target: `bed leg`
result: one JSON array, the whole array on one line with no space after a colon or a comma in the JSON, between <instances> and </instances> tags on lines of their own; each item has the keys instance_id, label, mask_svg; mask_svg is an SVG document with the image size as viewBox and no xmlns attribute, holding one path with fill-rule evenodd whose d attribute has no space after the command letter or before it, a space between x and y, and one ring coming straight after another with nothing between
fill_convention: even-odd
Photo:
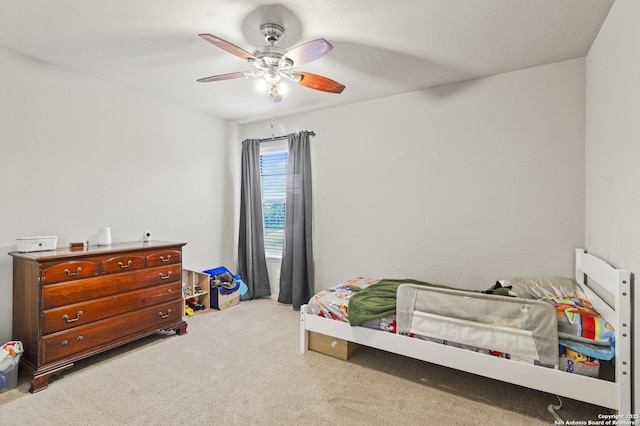
<instances>
[{"instance_id":1,"label":"bed leg","mask_svg":"<svg viewBox=\"0 0 640 426\"><path fill-rule=\"evenodd\" d=\"M308 310L308 306L306 304L301 306L300 311L300 352L305 354L308 349L308 332L305 328L305 318Z\"/></svg>"}]
</instances>

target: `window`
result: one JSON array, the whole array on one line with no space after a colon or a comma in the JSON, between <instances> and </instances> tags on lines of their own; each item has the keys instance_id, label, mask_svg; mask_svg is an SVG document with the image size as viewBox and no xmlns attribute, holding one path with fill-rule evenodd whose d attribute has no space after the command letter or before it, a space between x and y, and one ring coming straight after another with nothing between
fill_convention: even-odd
<instances>
[{"instance_id":1,"label":"window","mask_svg":"<svg viewBox=\"0 0 640 426\"><path fill-rule=\"evenodd\" d=\"M268 258L281 258L284 245L286 186L286 166L288 157L287 146L287 140L282 143L270 143L261 145L260 164L260 172L262 187L262 202L265 248L265 253Z\"/></svg>"}]
</instances>

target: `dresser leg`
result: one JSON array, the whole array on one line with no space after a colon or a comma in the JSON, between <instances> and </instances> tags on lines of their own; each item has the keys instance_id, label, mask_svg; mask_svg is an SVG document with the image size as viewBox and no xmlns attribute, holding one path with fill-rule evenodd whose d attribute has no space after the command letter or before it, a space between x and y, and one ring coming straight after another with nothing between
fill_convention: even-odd
<instances>
[{"instance_id":1,"label":"dresser leg","mask_svg":"<svg viewBox=\"0 0 640 426\"><path fill-rule=\"evenodd\" d=\"M74 363L70 363L51 371L46 372L41 374L35 373L31 381L31 386L29 390L30 393L35 393L45 389L48 387L49 378L55 375L59 375L63 371L73 367Z\"/></svg>"},{"instance_id":2,"label":"dresser leg","mask_svg":"<svg viewBox=\"0 0 640 426\"><path fill-rule=\"evenodd\" d=\"M184 322L182 324L175 328L175 331L177 335L182 335L187 333L187 324L188 323Z\"/></svg>"}]
</instances>

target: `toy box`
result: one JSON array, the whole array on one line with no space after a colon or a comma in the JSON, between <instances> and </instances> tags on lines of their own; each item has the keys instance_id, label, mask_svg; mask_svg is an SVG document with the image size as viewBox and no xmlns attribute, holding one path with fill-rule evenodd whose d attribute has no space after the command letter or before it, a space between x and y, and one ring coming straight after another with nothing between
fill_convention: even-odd
<instances>
[{"instance_id":1,"label":"toy box","mask_svg":"<svg viewBox=\"0 0 640 426\"><path fill-rule=\"evenodd\" d=\"M231 290L229 290L222 288L218 288L218 290L212 289L211 296L211 307L221 310L234 306L239 303L240 299L239 286L238 283L235 288Z\"/></svg>"},{"instance_id":2,"label":"toy box","mask_svg":"<svg viewBox=\"0 0 640 426\"><path fill-rule=\"evenodd\" d=\"M237 305L240 300L240 282L226 267L220 267L202 272L209 274L211 278L210 281L211 285L210 292L210 303L211 307L220 310L228 308ZM232 280L223 283L219 283L217 277L222 274L226 276Z\"/></svg>"}]
</instances>

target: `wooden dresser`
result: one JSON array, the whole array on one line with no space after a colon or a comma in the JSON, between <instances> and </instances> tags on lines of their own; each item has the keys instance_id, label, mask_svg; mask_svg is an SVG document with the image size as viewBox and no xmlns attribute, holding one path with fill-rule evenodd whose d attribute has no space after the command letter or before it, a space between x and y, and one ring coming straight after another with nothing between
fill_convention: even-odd
<instances>
[{"instance_id":1,"label":"wooden dresser","mask_svg":"<svg viewBox=\"0 0 640 426\"><path fill-rule=\"evenodd\" d=\"M162 330L174 330L178 334L186 333L187 324L182 320L182 267L181 260L184 243L152 242L115 243L108 246L90 246L82 250L58 249L50 251L25 253L17 252L9 253L13 258L13 339L22 341L25 350L21 358L22 369L31 379L30 392L37 392L48 387L49 377L73 366L75 361L97 354Z\"/></svg>"}]
</instances>

